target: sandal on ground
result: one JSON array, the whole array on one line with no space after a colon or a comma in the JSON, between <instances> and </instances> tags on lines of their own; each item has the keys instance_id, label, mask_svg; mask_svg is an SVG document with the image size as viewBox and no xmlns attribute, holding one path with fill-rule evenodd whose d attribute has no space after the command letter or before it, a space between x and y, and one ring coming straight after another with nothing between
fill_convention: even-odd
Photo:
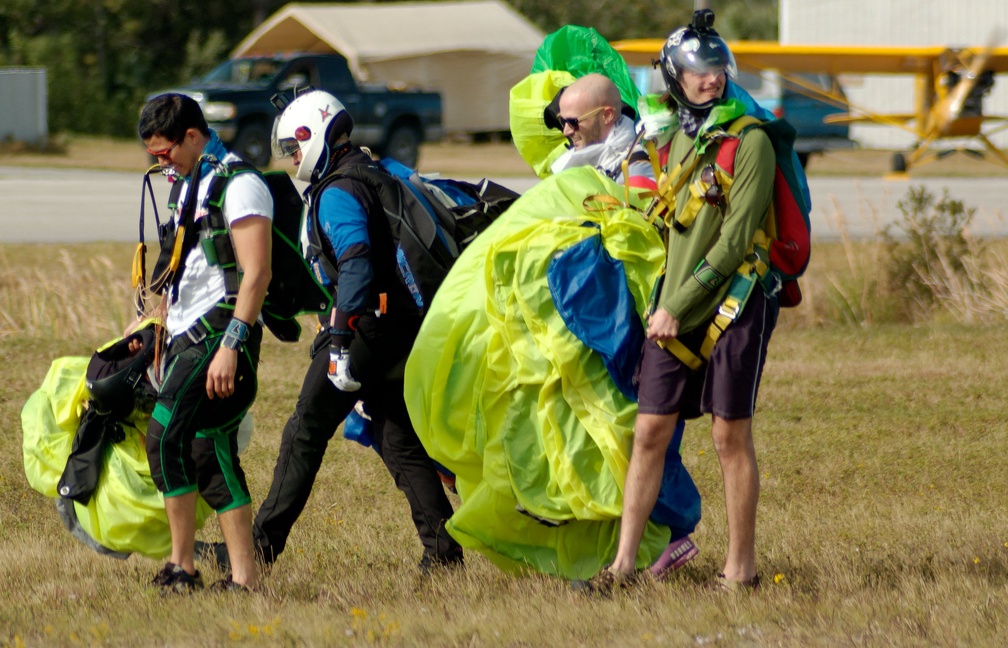
<instances>
[{"instance_id":1,"label":"sandal on ground","mask_svg":"<svg viewBox=\"0 0 1008 648\"><path fill-rule=\"evenodd\" d=\"M617 588L627 588L634 584L638 577L638 572L629 574L613 571L610 565L605 567L588 580L582 580L572 581L571 586L573 590L596 596L607 597Z\"/></svg>"},{"instance_id":2,"label":"sandal on ground","mask_svg":"<svg viewBox=\"0 0 1008 648\"><path fill-rule=\"evenodd\" d=\"M724 573L720 573L709 580L706 584L706 588L714 591L731 593L740 592L752 593L759 589L761 582L758 574L746 581L734 581L727 579Z\"/></svg>"},{"instance_id":3,"label":"sandal on ground","mask_svg":"<svg viewBox=\"0 0 1008 648\"><path fill-rule=\"evenodd\" d=\"M243 593L251 593L254 591L245 585L234 582L230 574L227 578L219 580L212 584L208 589L209 592L216 593L234 592Z\"/></svg>"}]
</instances>

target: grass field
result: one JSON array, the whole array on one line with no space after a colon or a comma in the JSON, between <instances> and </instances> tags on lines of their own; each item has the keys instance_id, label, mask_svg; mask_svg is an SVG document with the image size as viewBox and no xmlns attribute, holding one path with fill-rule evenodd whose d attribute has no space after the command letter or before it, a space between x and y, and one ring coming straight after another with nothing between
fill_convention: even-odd
<instances>
[{"instance_id":1,"label":"grass field","mask_svg":"<svg viewBox=\"0 0 1008 648\"><path fill-rule=\"evenodd\" d=\"M63 529L51 501L27 486L22 461L19 411L57 356L86 354L116 333L127 316L130 245L0 245L0 420L6 433L0 439L0 646L148 645L197 646L245 645L590 646L658 645L907 646L1002 646L1008 626L1008 477L1004 467L1008 341L1002 320L984 325L850 326L831 324L814 314L826 298L826 277L842 274L851 252L838 245L819 246L805 282L807 303L784 314L772 341L755 426L761 481L757 553L764 589L752 596L708 594L699 585L720 567L726 539L719 469L705 422L689 424L682 453L704 499L703 518L694 537L702 552L669 584L648 583L605 600L587 599L556 579L506 577L480 555L468 554L466 569L422 578L414 567L421 554L404 502L375 453L338 437L333 441L307 509L295 527L288 548L255 595L163 598L145 585L161 563L135 555L123 562L93 554ZM268 489L282 425L292 409L307 359L305 342L285 346L269 338L263 350L255 436L243 459L255 501ZM211 519L199 537L216 540L219 532ZM210 582L220 576L203 564Z\"/></svg>"}]
</instances>

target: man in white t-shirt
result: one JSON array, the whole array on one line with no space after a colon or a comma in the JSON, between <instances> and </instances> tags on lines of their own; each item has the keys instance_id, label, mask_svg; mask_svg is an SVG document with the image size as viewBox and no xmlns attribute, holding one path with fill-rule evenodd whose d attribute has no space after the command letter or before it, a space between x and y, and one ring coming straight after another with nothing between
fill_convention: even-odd
<instances>
[{"instance_id":1,"label":"man in white t-shirt","mask_svg":"<svg viewBox=\"0 0 1008 648\"><path fill-rule=\"evenodd\" d=\"M257 387L256 371L262 334L260 312L271 277L271 223L274 203L264 179L256 172L239 173L229 178L221 205L213 206L207 197L224 178L217 175L225 164L240 161L226 151L216 134L209 129L198 104L188 96L171 93L152 98L142 110L137 131L151 154L183 183L172 219L174 231L167 237L153 287L164 295L158 313L164 316L168 339L157 401L145 438L153 482L163 494L173 545L168 562L152 582L166 592L184 593L203 587L200 573L195 569L194 550L197 492L216 510L233 572L212 587L219 590L256 588L259 580L251 538L251 496L238 458L236 436L238 425L254 400ZM217 231L204 225L218 218L223 225Z\"/></svg>"}]
</instances>

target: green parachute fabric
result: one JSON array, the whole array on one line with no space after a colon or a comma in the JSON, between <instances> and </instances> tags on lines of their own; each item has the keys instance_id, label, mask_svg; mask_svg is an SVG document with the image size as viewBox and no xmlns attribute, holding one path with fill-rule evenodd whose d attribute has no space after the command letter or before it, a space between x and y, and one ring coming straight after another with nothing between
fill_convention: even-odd
<instances>
[{"instance_id":1,"label":"green parachute fabric","mask_svg":"<svg viewBox=\"0 0 1008 648\"><path fill-rule=\"evenodd\" d=\"M121 425L126 436L125 440L110 445L95 493L87 505L64 499L66 505L73 505L77 521L82 530L102 547L112 551L127 554L135 552L156 559L170 554L171 539L162 496L152 481L143 438L149 417L135 414ZM62 357L53 362L40 388L29 397L22 410L23 455L26 478L33 488L49 498L58 498L57 486L67 462L88 394L85 385L85 374L90 357ZM202 499L198 498L196 523L199 529L212 511Z\"/></svg>"},{"instance_id":2,"label":"green parachute fabric","mask_svg":"<svg viewBox=\"0 0 1008 648\"><path fill-rule=\"evenodd\" d=\"M531 69L531 74L548 70L564 70L570 73L576 78L592 73L601 73L611 79L617 86L625 103L636 108L639 91L632 78L625 60L594 28L571 25L567 25L546 36L543 43L538 50Z\"/></svg>"},{"instance_id":3,"label":"green parachute fabric","mask_svg":"<svg viewBox=\"0 0 1008 648\"><path fill-rule=\"evenodd\" d=\"M592 195L622 196L623 189L591 167L577 167L543 180L523 195L460 255L435 297L406 364L406 403L416 430L431 457L455 474L461 504L447 524L450 534L465 547L482 552L499 567L510 572L536 571L572 579L589 577L614 557L636 405L616 388L600 355L581 343L565 325L552 300L546 274L552 257L589 237L599 236L607 253L623 265L638 314L642 319L652 286L666 261L662 242L655 229L630 208L591 208L605 203ZM669 543L669 528L648 522L637 561L638 567L648 566Z\"/></svg>"},{"instance_id":4,"label":"green parachute fabric","mask_svg":"<svg viewBox=\"0 0 1008 648\"><path fill-rule=\"evenodd\" d=\"M602 73L616 84L625 103L636 110L639 93L624 59L594 28L571 25L566 25L546 36L536 53L529 76L512 87L509 96L510 129L514 143L520 154L540 178L550 175L550 165L566 150L567 140L560 131L546 127L543 118L543 111L559 90L581 77L593 73Z\"/></svg>"}]
</instances>

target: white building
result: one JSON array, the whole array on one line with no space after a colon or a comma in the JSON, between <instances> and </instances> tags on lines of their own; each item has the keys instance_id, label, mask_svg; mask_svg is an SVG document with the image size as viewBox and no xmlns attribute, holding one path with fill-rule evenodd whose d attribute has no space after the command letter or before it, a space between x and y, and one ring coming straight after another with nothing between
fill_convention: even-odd
<instances>
[{"instance_id":1,"label":"white building","mask_svg":"<svg viewBox=\"0 0 1008 648\"><path fill-rule=\"evenodd\" d=\"M36 144L44 144L48 136L46 71L44 68L8 67L0 69L0 141L8 140Z\"/></svg>"}]
</instances>

